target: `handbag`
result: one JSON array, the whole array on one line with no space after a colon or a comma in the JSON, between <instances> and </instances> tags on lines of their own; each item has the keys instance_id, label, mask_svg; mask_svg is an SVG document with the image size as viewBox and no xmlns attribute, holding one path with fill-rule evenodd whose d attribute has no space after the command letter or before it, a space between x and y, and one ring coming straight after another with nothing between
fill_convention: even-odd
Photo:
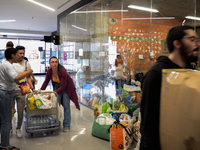
<instances>
[{"instance_id":1,"label":"handbag","mask_svg":"<svg viewBox=\"0 0 200 150\"><path fill-rule=\"evenodd\" d=\"M20 87L21 91L22 96L27 94L30 93L30 87L29 83L26 82L25 79L20 80L23 82L18 81L20 82L16 83L19 84L19 89ZM27 60L25 63L25 72L27 69Z\"/></svg>"}]
</instances>

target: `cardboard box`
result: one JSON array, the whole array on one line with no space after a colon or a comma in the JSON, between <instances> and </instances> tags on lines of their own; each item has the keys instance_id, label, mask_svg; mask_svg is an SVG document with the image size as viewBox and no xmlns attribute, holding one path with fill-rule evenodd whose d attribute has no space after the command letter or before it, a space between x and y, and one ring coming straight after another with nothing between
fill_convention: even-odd
<instances>
[{"instance_id":1,"label":"cardboard box","mask_svg":"<svg viewBox=\"0 0 200 150\"><path fill-rule=\"evenodd\" d=\"M163 73L161 93L160 114L160 132L161 150L200 150L200 71L196 71L183 69L166 69L162 71Z\"/></svg>"}]
</instances>

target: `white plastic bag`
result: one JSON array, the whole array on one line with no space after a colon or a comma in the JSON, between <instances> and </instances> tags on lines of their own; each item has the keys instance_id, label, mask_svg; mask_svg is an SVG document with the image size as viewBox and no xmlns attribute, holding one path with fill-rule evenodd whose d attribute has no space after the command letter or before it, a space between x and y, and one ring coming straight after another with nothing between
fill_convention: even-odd
<instances>
[{"instance_id":1,"label":"white plastic bag","mask_svg":"<svg viewBox=\"0 0 200 150\"><path fill-rule=\"evenodd\" d=\"M62 125L62 121L64 120L64 109L62 105L59 105L58 110L58 119L61 123Z\"/></svg>"},{"instance_id":2,"label":"white plastic bag","mask_svg":"<svg viewBox=\"0 0 200 150\"><path fill-rule=\"evenodd\" d=\"M116 120L114 118L107 116L109 115L102 114L100 115L99 115L97 120L95 121L97 122L101 125L112 125Z\"/></svg>"},{"instance_id":3,"label":"white plastic bag","mask_svg":"<svg viewBox=\"0 0 200 150\"><path fill-rule=\"evenodd\" d=\"M57 103L58 105L57 101L57 97L53 92L51 95L51 99L50 99L53 105L52 107L56 107Z\"/></svg>"},{"instance_id":4,"label":"white plastic bag","mask_svg":"<svg viewBox=\"0 0 200 150\"><path fill-rule=\"evenodd\" d=\"M47 99L48 98L39 94L35 94L33 95L35 98L36 105L38 109L48 109L52 108L53 104L52 101Z\"/></svg>"}]
</instances>

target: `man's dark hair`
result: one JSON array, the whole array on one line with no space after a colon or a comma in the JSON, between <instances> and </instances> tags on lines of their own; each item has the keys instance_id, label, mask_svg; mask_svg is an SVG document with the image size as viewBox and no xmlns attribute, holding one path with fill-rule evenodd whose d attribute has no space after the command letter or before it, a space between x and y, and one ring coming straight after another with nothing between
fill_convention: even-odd
<instances>
[{"instance_id":1,"label":"man's dark hair","mask_svg":"<svg viewBox=\"0 0 200 150\"><path fill-rule=\"evenodd\" d=\"M23 46L17 46L16 48L17 52L19 50L25 50L25 47Z\"/></svg>"},{"instance_id":2,"label":"man's dark hair","mask_svg":"<svg viewBox=\"0 0 200 150\"><path fill-rule=\"evenodd\" d=\"M5 54L4 55L6 59L7 60L13 59L12 58L12 54L14 54L15 55L17 51L15 48L9 48L5 50Z\"/></svg>"},{"instance_id":3,"label":"man's dark hair","mask_svg":"<svg viewBox=\"0 0 200 150\"><path fill-rule=\"evenodd\" d=\"M6 49L9 48L13 48L14 45L12 41L8 41L6 45Z\"/></svg>"},{"instance_id":4,"label":"man's dark hair","mask_svg":"<svg viewBox=\"0 0 200 150\"><path fill-rule=\"evenodd\" d=\"M167 43L168 49L170 53L174 50L174 47L173 42L176 40L181 41L182 39L186 34L185 30L191 29L194 30L194 28L190 26L176 26L172 28L171 28L168 33L166 41L167 41Z\"/></svg>"},{"instance_id":5,"label":"man's dark hair","mask_svg":"<svg viewBox=\"0 0 200 150\"><path fill-rule=\"evenodd\" d=\"M117 59L119 56L121 59L121 55L117 55Z\"/></svg>"}]
</instances>

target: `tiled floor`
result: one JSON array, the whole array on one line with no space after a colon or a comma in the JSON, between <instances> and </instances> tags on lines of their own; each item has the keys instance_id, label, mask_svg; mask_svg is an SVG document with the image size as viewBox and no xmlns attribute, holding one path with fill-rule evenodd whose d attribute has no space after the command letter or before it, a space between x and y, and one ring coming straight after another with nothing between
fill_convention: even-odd
<instances>
[{"instance_id":1,"label":"tiled floor","mask_svg":"<svg viewBox=\"0 0 200 150\"><path fill-rule=\"evenodd\" d=\"M31 134L26 132L25 127L23 122L22 130L23 136L20 140L16 136L15 129L17 121L16 120L17 114L14 115L13 120L13 132L12 136L10 139L10 144L18 147L22 150L55 150L109 150L110 148L110 142L92 136L91 133L92 126L94 117L93 112L93 110L87 107L80 104L80 111L76 109L74 104L72 102L71 105L71 118L72 116L71 125L71 130L65 133L62 132L62 127L57 131L53 132L53 134L49 133L51 132L44 132L34 133L32 138ZM44 76L42 77L36 77L38 80L38 84L36 85L36 89L41 86L41 85L44 80ZM51 91L52 87L50 84L47 89ZM135 149L133 148L128 148L131 149Z\"/></svg>"}]
</instances>

